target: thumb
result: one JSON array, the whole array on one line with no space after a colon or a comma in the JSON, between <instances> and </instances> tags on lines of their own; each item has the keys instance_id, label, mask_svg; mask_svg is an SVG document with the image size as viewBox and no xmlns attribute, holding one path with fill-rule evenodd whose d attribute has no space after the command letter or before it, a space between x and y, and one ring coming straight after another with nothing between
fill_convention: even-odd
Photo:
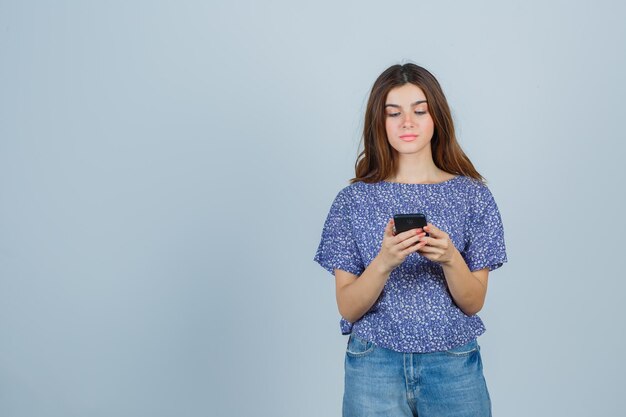
<instances>
[{"instance_id":1,"label":"thumb","mask_svg":"<svg viewBox=\"0 0 626 417\"><path fill-rule=\"evenodd\" d=\"M394 236L393 232L394 226L394 221L392 217L388 222L385 228L385 233L384 231L385 236L393 237Z\"/></svg>"}]
</instances>

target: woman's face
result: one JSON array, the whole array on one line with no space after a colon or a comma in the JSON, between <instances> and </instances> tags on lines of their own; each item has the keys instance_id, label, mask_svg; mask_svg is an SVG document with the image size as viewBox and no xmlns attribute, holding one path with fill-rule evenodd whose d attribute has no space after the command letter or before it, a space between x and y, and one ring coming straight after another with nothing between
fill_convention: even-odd
<instances>
[{"instance_id":1,"label":"woman's face","mask_svg":"<svg viewBox=\"0 0 626 417\"><path fill-rule=\"evenodd\" d=\"M415 154L426 150L430 151L430 142L434 132L434 122L428 111L428 105L423 91L414 84L408 83L390 90L387 96L385 104L387 138L391 146L400 154Z\"/></svg>"}]
</instances>

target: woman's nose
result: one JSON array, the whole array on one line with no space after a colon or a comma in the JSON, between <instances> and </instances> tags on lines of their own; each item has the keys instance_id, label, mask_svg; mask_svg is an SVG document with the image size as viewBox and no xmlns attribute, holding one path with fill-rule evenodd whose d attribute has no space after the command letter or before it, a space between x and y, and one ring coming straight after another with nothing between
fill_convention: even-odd
<instances>
[{"instance_id":1,"label":"woman's nose","mask_svg":"<svg viewBox=\"0 0 626 417\"><path fill-rule=\"evenodd\" d=\"M415 126L415 121L414 121L411 113L407 113L405 117L404 118L402 126L406 128L410 128Z\"/></svg>"}]
</instances>

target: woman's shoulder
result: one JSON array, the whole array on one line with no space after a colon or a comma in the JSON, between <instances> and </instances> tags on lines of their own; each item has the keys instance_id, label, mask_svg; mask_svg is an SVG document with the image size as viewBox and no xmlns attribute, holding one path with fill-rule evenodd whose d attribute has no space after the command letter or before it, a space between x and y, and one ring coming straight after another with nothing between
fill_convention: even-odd
<instances>
[{"instance_id":1,"label":"woman's shoulder","mask_svg":"<svg viewBox=\"0 0 626 417\"><path fill-rule=\"evenodd\" d=\"M367 183L360 181L349 184L340 189L337 193L335 199L335 204L351 206L362 206L368 202L372 193L377 185L377 183Z\"/></svg>"},{"instance_id":2,"label":"woman's shoulder","mask_svg":"<svg viewBox=\"0 0 626 417\"><path fill-rule=\"evenodd\" d=\"M450 186L446 188L449 194L449 198L455 200L469 208L469 212L480 212L487 205L494 204L494 198L491 191L485 182L482 181L469 176L459 175L455 179L448 182Z\"/></svg>"},{"instance_id":3,"label":"woman's shoulder","mask_svg":"<svg viewBox=\"0 0 626 417\"><path fill-rule=\"evenodd\" d=\"M344 185L336 194L334 199L335 203L347 203L351 202L354 198L355 194L359 193L358 186L353 183L348 185Z\"/></svg>"},{"instance_id":4,"label":"woman's shoulder","mask_svg":"<svg viewBox=\"0 0 626 417\"><path fill-rule=\"evenodd\" d=\"M366 183L362 181L358 181L349 184L341 189L338 194L347 197L354 197L366 193L372 189L377 183Z\"/></svg>"},{"instance_id":5,"label":"woman's shoulder","mask_svg":"<svg viewBox=\"0 0 626 417\"><path fill-rule=\"evenodd\" d=\"M470 194L477 195L481 195L486 193L490 193L489 187L482 181L468 176L460 175L456 178L455 184L460 188L466 191Z\"/></svg>"},{"instance_id":6,"label":"woman's shoulder","mask_svg":"<svg viewBox=\"0 0 626 417\"><path fill-rule=\"evenodd\" d=\"M471 177L464 177L463 183L463 193L466 196L470 212L479 213L484 212L485 209L489 207L494 207L497 211L497 205L493 193L485 182Z\"/></svg>"}]
</instances>

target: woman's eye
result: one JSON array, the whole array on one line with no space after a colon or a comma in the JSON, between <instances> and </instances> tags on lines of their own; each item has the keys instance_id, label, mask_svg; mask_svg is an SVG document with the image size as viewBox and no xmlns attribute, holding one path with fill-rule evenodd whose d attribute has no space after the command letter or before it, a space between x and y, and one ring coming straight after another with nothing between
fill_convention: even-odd
<instances>
[{"instance_id":1,"label":"woman's eye","mask_svg":"<svg viewBox=\"0 0 626 417\"><path fill-rule=\"evenodd\" d=\"M390 117L396 117L400 115L400 113L398 112L394 112L396 113L388 113L387 116Z\"/></svg>"},{"instance_id":2,"label":"woman's eye","mask_svg":"<svg viewBox=\"0 0 626 417\"><path fill-rule=\"evenodd\" d=\"M423 115L427 113L426 111L416 111L415 114L419 115Z\"/></svg>"}]
</instances>

